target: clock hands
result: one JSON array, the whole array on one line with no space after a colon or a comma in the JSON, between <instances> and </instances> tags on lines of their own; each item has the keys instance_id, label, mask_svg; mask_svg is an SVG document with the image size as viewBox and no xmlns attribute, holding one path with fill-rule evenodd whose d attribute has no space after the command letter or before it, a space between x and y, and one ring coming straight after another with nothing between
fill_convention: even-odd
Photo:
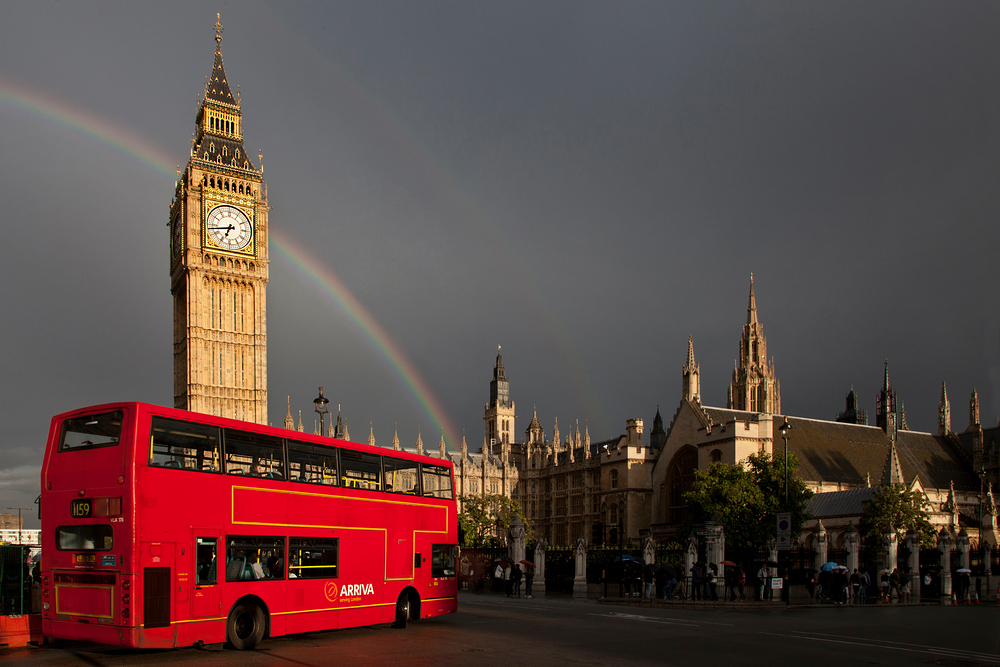
<instances>
[{"instance_id":1,"label":"clock hands","mask_svg":"<svg viewBox=\"0 0 1000 667\"><path fill-rule=\"evenodd\" d=\"M228 226L222 227L208 227L209 230L226 230L226 234L223 236L228 237L229 233L235 229L234 225L230 224Z\"/></svg>"}]
</instances>

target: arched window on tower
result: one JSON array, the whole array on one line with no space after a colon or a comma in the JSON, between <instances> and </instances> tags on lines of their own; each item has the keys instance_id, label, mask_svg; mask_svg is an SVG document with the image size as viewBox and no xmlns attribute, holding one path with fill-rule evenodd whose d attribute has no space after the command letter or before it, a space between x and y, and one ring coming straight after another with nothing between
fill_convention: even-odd
<instances>
[{"instance_id":1,"label":"arched window on tower","mask_svg":"<svg viewBox=\"0 0 1000 667\"><path fill-rule=\"evenodd\" d=\"M609 474L610 488L614 489L618 488L619 474L618 469L612 469Z\"/></svg>"},{"instance_id":2,"label":"arched window on tower","mask_svg":"<svg viewBox=\"0 0 1000 667\"><path fill-rule=\"evenodd\" d=\"M710 459L711 463L720 463L722 460L722 453L720 449L713 449L710 455Z\"/></svg>"}]
</instances>

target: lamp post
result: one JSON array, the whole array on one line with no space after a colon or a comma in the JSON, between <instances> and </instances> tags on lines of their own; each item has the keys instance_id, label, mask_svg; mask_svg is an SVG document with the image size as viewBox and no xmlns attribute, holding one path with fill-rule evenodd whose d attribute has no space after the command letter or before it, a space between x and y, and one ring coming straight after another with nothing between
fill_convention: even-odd
<instances>
[{"instance_id":1,"label":"lamp post","mask_svg":"<svg viewBox=\"0 0 1000 667\"><path fill-rule=\"evenodd\" d=\"M323 394L323 387L319 387L319 396L314 400L315 410L320 416L320 435L324 435L324 418L328 411L326 407L329 401Z\"/></svg>"},{"instance_id":2,"label":"lamp post","mask_svg":"<svg viewBox=\"0 0 1000 667\"><path fill-rule=\"evenodd\" d=\"M784 507L787 512L789 510L788 489L788 434L792 427L786 416L784 422L779 428L784 442Z\"/></svg>"}]
</instances>

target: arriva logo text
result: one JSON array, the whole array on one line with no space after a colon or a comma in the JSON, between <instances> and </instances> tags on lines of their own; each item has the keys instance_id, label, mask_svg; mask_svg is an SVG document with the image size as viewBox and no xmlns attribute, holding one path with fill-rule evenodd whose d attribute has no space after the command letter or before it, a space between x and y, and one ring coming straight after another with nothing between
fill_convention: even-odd
<instances>
[{"instance_id":1,"label":"arriva logo text","mask_svg":"<svg viewBox=\"0 0 1000 667\"><path fill-rule=\"evenodd\" d=\"M373 584L369 583L365 584L347 584L341 587L341 596L350 596L373 595L374 593Z\"/></svg>"}]
</instances>

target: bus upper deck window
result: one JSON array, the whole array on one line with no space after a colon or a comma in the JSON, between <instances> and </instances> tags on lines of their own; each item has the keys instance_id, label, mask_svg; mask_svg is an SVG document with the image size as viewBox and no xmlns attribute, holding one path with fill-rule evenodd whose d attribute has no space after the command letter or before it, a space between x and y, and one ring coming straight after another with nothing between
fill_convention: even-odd
<instances>
[{"instance_id":1,"label":"bus upper deck window","mask_svg":"<svg viewBox=\"0 0 1000 667\"><path fill-rule=\"evenodd\" d=\"M63 421L59 448L60 452L82 449L115 446L120 442L124 414L121 410L110 412L68 419Z\"/></svg>"},{"instance_id":2,"label":"bus upper deck window","mask_svg":"<svg viewBox=\"0 0 1000 667\"><path fill-rule=\"evenodd\" d=\"M149 447L149 465L158 467L173 468L206 472L221 472L221 462L219 428L211 426L153 416Z\"/></svg>"}]
</instances>

